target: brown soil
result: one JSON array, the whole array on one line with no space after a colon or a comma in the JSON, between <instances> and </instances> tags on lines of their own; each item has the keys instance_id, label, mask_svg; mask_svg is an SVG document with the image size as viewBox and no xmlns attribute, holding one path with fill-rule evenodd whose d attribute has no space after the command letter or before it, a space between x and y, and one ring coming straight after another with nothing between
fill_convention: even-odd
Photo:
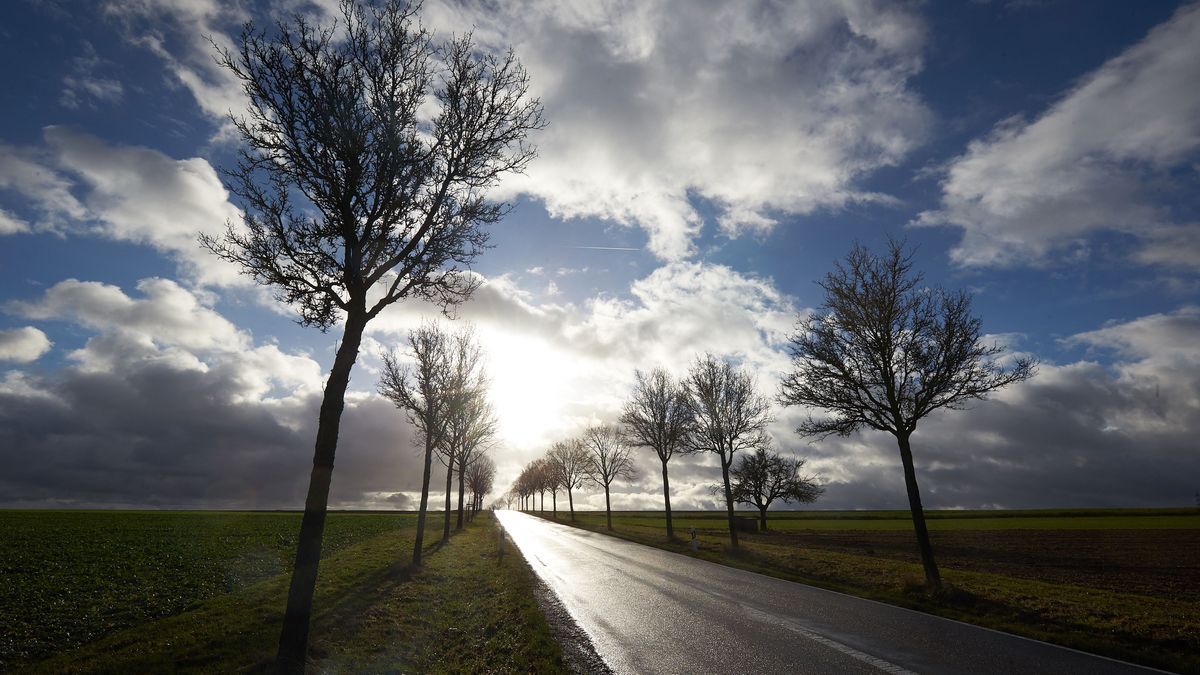
<instances>
[{"instance_id":1,"label":"brown soil","mask_svg":"<svg viewBox=\"0 0 1200 675\"><path fill-rule=\"evenodd\" d=\"M944 568L994 573L1008 576L1179 600L1200 601L1200 529L1150 530L1014 530L930 532L938 564ZM743 535L765 543L812 548L917 562L916 542L912 532L866 531L808 531Z\"/></svg>"}]
</instances>

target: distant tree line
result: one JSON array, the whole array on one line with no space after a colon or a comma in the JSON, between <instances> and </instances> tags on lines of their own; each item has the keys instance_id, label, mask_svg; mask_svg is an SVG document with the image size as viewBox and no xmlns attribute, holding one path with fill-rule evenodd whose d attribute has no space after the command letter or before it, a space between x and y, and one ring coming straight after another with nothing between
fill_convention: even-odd
<instances>
[{"instance_id":1,"label":"distant tree line","mask_svg":"<svg viewBox=\"0 0 1200 675\"><path fill-rule=\"evenodd\" d=\"M732 546L737 546L737 532L733 525L735 503L742 503L759 508L761 525L766 529L766 510L775 502L807 503L815 500L823 490L814 477L799 473L806 460L785 458L772 448L766 428L770 421L768 401L756 393L753 378L710 353L698 358L685 378L676 381L665 370L635 371L636 383L617 424L591 426L576 437L555 443L546 454L525 466L510 490L520 509L545 511L545 495L550 494L552 515L557 519L557 495L561 490L567 494L571 518L574 522L573 493L587 483L605 492L606 526L612 530L611 488L615 481L636 479L633 451L638 448L652 451L661 464L668 539L675 539L670 504L669 461L676 456L710 451L719 457L722 477L720 488L728 513Z\"/></svg>"}]
</instances>

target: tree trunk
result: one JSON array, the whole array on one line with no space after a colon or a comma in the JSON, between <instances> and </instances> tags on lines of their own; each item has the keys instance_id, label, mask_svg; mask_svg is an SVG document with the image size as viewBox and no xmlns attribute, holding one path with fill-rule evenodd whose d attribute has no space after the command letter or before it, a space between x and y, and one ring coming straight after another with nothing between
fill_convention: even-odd
<instances>
[{"instance_id":1,"label":"tree trunk","mask_svg":"<svg viewBox=\"0 0 1200 675\"><path fill-rule=\"evenodd\" d=\"M721 460L724 485L724 490L727 508L727 516L732 548L739 548L739 544L737 530L735 524L734 505L730 483L729 474L729 465L722 454ZM731 452L729 463L733 461Z\"/></svg>"},{"instance_id":2,"label":"tree trunk","mask_svg":"<svg viewBox=\"0 0 1200 675\"><path fill-rule=\"evenodd\" d=\"M425 449L422 488L412 560L412 565L416 567L422 565L422 554L423 540L427 511L431 472L431 464L434 447L433 439L427 436Z\"/></svg>"},{"instance_id":3,"label":"tree trunk","mask_svg":"<svg viewBox=\"0 0 1200 675\"><path fill-rule=\"evenodd\" d=\"M556 496L556 492L552 492L552 509L553 519L557 519Z\"/></svg>"},{"instance_id":4,"label":"tree trunk","mask_svg":"<svg viewBox=\"0 0 1200 675\"><path fill-rule=\"evenodd\" d=\"M452 454L448 459L447 466L444 507L444 521L442 539L443 542L448 542L450 535L451 501L452 480L454 461Z\"/></svg>"},{"instance_id":5,"label":"tree trunk","mask_svg":"<svg viewBox=\"0 0 1200 675\"><path fill-rule=\"evenodd\" d=\"M901 456L911 513L927 584L931 590L937 590L941 588L941 581L939 571L935 561L931 543L925 521L909 439L908 435L898 435L897 439Z\"/></svg>"},{"instance_id":6,"label":"tree trunk","mask_svg":"<svg viewBox=\"0 0 1200 675\"><path fill-rule=\"evenodd\" d=\"M612 525L611 512L610 502L609 485L606 484L605 487L606 509L607 527L608 531L613 529Z\"/></svg>"},{"instance_id":7,"label":"tree trunk","mask_svg":"<svg viewBox=\"0 0 1200 675\"><path fill-rule=\"evenodd\" d=\"M767 508L768 507L764 506L759 507L760 513L760 522L761 528L764 532L768 529L767 526Z\"/></svg>"},{"instance_id":8,"label":"tree trunk","mask_svg":"<svg viewBox=\"0 0 1200 675\"><path fill-rule=\"evenodd\" d=\"M280 673L304 673L312 604L318 573L329 492L345 394L367 320L364 312L354 311L348 314L342 339L324 391L319 417L312 471L302 519L294 565L277 653L276 667Z\"/></svg>"},{"instance_id":9,"label":"tree trunk","mask_svg":"<svg viewBox=\"0 0 1200 675\"><path fill-rule=\"evenodd\" d=\"M664 491L665 510L666 518L667 537L669 541L674 541L674 535L670 499L670 495L668 474L667 461L663 459L662 464L662 472Z\"/></svg>"},{"instance_id":10,"label":"tree trunk","mask_svg":"<svg viewBox=\"0 0 1200 675\"><path fill-rule=\"evenodd\" d=\"M458 497L458 510L456 524L456 531L461 531L464 526L464 513L465 479L465 472L461 465L459 468Z\"/></svg>"},{"instance_id":11,"label":"tree trunk","mask_svg":"<svg viewBox=\"0 0 1200 675\"><path fill-rule=\"evenodd\" d=\"M567 491L568 493L569 505L570 507L571 521L575 523L575 516L573 508L573 499L572 492L569 487Z\"/></svg>"},{"instance_id":12,"label":"tree trunk","mask_svg":"<svg viewBox=\"0 0 1200 675\"><path fill-rule=\"evenodd\" d=\"M544 491L540 493L539 492L540 502L540 506L539 511L543 513L544 513Z\"/></svg>"}]
</instances>

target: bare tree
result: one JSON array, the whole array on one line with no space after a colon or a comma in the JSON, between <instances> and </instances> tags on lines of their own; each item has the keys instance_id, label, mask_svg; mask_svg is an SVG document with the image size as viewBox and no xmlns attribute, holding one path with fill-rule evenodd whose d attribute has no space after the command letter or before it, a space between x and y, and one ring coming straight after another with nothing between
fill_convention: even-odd
<instances>
[{"instance_id":1,"label":"bare tree","mask_svg":"<svg viewBox=\"0 0 1200 675\"><path fill-rule=\"evenodd\" d=\"M493 487L496 468L493 460L488 455L482 455L467 468L467 483L471 491L471 519L483 506L484 498L490 493ZM501 499L507 501L506 497Z\"/></svg>"},{"instance_id":2,"label":"bare tree","mask_svg":"<svg viewBox=\"0 0 1200 675\"><path fill-rule=\"evenodd\" d=\"M558 474L559 481L563 489L567 492L572 523L576 520L573 506L573 491L581 487L588 476L589 453L580 440L576 439L557 442L552 446L548 456Z\"/></svg>"},{"instance_id":3,"label":"bare tree","mask_svg":"<svg viewBox=\"0 0 1200 675\"><path fill-rule=\"evenodd\" d=\"M534 497L538 493L540 484L540 460L535 460L525 466L518 478L516 482L516 487L522 498L523 506L524 510L531 511L536 509L536 501Z\"/></svg>"},{"instance_id":4,"label":"bare tree","mask_svg":"<svg viewBox=\"0 0 1200 675\"><path fill-rule=\"evenodd\" d=\"M330 483L345 392L366 325L389 305L409 296L451 306L467 298L478 284L467 268L487 244L485 225L501 220L508 207L485 199L502 174L523 169L535 154L526 136L543 125L540 102L527 96L529 77L513 55L489 56L476 47L468 34L438 46L416 21L417 8L396 0L368 9L354 0L342 0L340 25L316 26L299 16L268 34L247 23L236 52L218 48L218 62L240 80L249 104L245 116L230 115L243 144L238 165L225 173L226 184L244 208L244 222L230 225L223 238L201 237L202 243L219 257L235 263L261 284L273 286L279 299L296 308L301 324L326 330L343 321L342 336L324 391L314 450L314 459L277 659L281 671L303 669ZM431 122L424 115L431 101L437 110Z\"/></svg>"},{"instance_id":5,"label":"bare tree","mask_svg":"<svg viewBox=\"0 0 1200 675\"><path fill-rule=\"evenodd\" d=\"M459 475L459 511L457 529L462 528L463 469L477 457L483 446L495 434L495 420L486 401L487 382L483 361L483 350L478 344L473 329L468 326L458 331L450 341L449 349L451 356L448 366L452 372L452 388L449 393L443 442L438 446L439 458L447 468L445 487L445 503L442 542L448 541L450 536L452 511L452 483L455 470Z\"/></svg>"},{"instance_id":6,"label":"bare tree","mask_svg":"<svg viewBox=\"0 0 1200 675\"><path fill-rule=\"evenodd\" d=\"M544 463L542 467L543 477L547 490L552 494L552 517L557 520L557 493L562 487L562 476L559 468L553 458L548 455L544 459Z\"/></svg>"},{"instance_id":7,"label":"bare tree","mask_svg":"<svg viewBox=\"0 0 1200 675\"><path fill-rule=\"evenodd\" d=\"M544 513L544 495L550 486L550 468L545 457L541 457L530 463L530 480L533 491L537 493L539 498L538 510Z\"/></svg>"},{"instance_id":8,"label":"bare tree","mask_svg":"<svg viewBox=\"0 0 1200 675\"><path fill-rule=\"evenodd\" d=\"M925 522L910 443L918 422L939 408L958 409L1009 384L1029 378L1035 371L1035 361L1017 356L1005 368L998 360L1005 350L1000 345L983 343L980 319L972 315L970 294L928 287L913 269L912 256L900 242L890 241L887 254L878 256L857 245L819 285L826 291L822 311L802 318L790 343L793 370L782 379L780 403L824 409L832 415L821 418L808 417L796 430L803 436L847 435L864 427L892 433L898 443L915 531L928 587L938 589L941 582Z\"/></svg>"},{"instance_id":9,"label":"bare tree","mask_svg":"<svg viewBox=\"0 0 1200 675\"><path fill-rule=\"evenodd\" d=\"M589 460L586 470L589 479L603 488L605 493L607 528L612 531L610 487L613 482L619 479L632 480L636 475L629 446L624 442L621 431L615 426L602 425L588 428L582 435L581 440L588 453Z\"/></svg>"},{"instance_id":10,"label":"bare tree","mask_svg":"<svg viewBox=\"0 0 1200 675\"><path fill-rule=\"evenodd\" d=\"M766 430L771 420L768 401L756 392L754 382L750 375L737 370L728 362L708 353L696 360L684 381L693 420L688 442L695 451L707 451L718 455L720 459L731 544L735 549L739 546L734 513L734 501L730 479L730 468L738 452L744 450L755 450L769 445L770 440Z\"/></svg>"},{"instance_id":11,"label":"bare tree","mask_svg":"<svg viewBox=\"0 0 1200 675\"><path fill-rule=\"evenodd\" d=\"M664 369L657 368L646 374L639 370L635 372L636 383L630 398L626 403L620 420L625 429L626 437L631 444L653 450L661 461L667 532L668 540L674 540L668 471L668 462L675 454L686 454L694 451L687 443L687 437L692 423L692 415L686 391L682 385L674 381Z\"/></svg>"},{"instance_id":12,"label":"bare tree","mask_svg":"<svg viewBox=\"0 0 1200 675\"><path fill-rule=\"evenodd\" d=\"M816 500L824 490L813 477L799 473L807 460L800 458L785 458L775 451L765 447L758 447L753 454L742 456L737 464L730 471L732 494L735 502L754 506L759 510L761 528L767 531L767 511L771 504L777 500L786 503L810 503Z\"/></svg>"},{"instance_id":13,"label":"bare tree","mask_svg":"<svg viewBox=\"0 0 1200 675\"><path fill-rule=\"evenodd\" d=\"M394 353L385 353L383 357L384 365L379 384L379 392L402 410L421 435L424 445L422 490L419 504L416 534L412 556L412 564L417 567L421 564L423 540L427 511L432 458L436 449L444 443L449 410L460 385L456 382L449 335L432 322L410 332L409 343L414 363L410 366L402 365Z\"/></svg>"},{"instance_id":14,"label":"bare tree","mask_svg":"<svg viewBox=\"0 0 1200 675\"><path fill-rule=\"evenodd\" d=\"M464 503L467 472L483 457L483 453L493 444L498 428L498 421L491 406L486 398L484 389L478 389L475 396L470 399L461 416L452 417L449 434L458 443L460 460L458 471L459 487L456 529L461 530L464 525Z\"/></svg>"}]
</instances>

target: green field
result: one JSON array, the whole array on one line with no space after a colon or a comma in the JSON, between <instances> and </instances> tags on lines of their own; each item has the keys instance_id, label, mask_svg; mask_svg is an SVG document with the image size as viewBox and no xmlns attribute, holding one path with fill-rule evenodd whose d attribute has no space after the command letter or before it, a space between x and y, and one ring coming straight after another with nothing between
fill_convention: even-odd
<instances>
[{"instance_id":1,"label":"green field","mask_svg":"<svg viewBox=\"0 0 1200 675\"><path fill-rule=\"evenodd\" d=\"M926 510L927 525L930 530L995 530L1018 529L1048 530L1111 529L1200 529L1200 510L1176 508L1171 509L1047 509L999 511L995 510ZM908 511L769 511L767 529L785 531L810 530L837 530L912 531L912 521ZM673 521L676 528L726 529L726 514L722 512L684 512L673 512ZM632 526L665 528L665 518L662 512L621 512L613 514L620 522ZM738 511L735 515L758 518L757 511Z\"/></svg>"},{"instance_id":2,"label":"green field","mask_svg":"<svg viewBox=\"0 0 1200 675\"><path fill-rule=\"evenodd\" d=\"M0 671L65 672L160 672L166 670L224 672L261 669L270 660L277 638L300 515L285 513L52 511L0 511L0 528L5 534L0 550ZM310 652L323 669L477 670L485 664L534 665L550 672L561 668L559 652L532 595L530 571L518 555L496 560L494 520L486 513L443 548L431 544L422 570L408 570L415 520L411 514L332 513L328 521ZM439 538L441 513L433 518Z\"/></svg>"},{"instance_id":3,"label":"green field","mask_svg":"<svg viewBox=\"0 0 1200 675\"><path fill-rule=\"evenodd\" d=\"M767 532L741 533L741 550L730 549L724 512L675 512L675 536L686 540L690 527L697 527L700 551L693 554L683 541L667 542L662 512L613 512L616 536L724 564L904 606L1113 657L1182 672L1200 673L1200 513L1195 509L1018 510L1014 511L927 511L932 542L948 591L936 596L927 595L908 511L818 511L770 512ZM606 533L604 512L577 512L578 526ZM568 522L568 513L558 512L558 522ZM738 512L739 516L756 517L758 512Z\"/></svg>"}]
</instances>

